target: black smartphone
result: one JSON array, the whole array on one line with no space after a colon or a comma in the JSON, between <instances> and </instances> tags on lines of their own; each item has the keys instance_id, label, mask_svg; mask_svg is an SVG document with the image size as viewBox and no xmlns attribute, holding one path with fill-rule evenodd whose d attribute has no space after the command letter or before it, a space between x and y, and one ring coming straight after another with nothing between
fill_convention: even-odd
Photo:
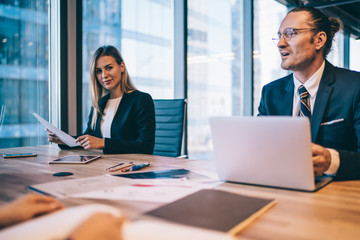
<instances>
[{"instance_id":1,"label":"black smartphone","mask_svg":"<svg viewBox=\"0 0 360 240\"><path fill-rule=\"evenodd\" d=\"M29 157L33 157L38 155L35 153L18 153L16 154L5 154L1 156L4 158L14 158Z\"/></svg>"}]
</instances>

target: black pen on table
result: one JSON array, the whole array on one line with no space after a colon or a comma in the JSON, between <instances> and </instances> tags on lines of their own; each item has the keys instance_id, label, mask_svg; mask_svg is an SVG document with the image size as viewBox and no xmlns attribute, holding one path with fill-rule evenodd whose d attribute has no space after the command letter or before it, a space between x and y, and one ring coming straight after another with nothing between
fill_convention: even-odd
<instances>
[{"instance_id":1,"label":"black pen on table","mask_svg":"<svg viewBox=\"0 0 360 240\"><path fill-rule=\"evenodd\" d=\"M121 163L108 168L105 170L111 172L119 170L125 168L135 165L132 163L134 162L130 162L126 164L125 163Z\"/></svg>"}]
</instances>

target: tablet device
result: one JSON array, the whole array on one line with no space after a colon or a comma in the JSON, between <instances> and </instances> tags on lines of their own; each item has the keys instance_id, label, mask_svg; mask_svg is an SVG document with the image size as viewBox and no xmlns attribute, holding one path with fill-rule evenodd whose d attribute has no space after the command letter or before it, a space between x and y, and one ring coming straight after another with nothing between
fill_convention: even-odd
<instances>
[{"instance_id":1,"label":"tablet device","mask_svg":"<svg viewBox=\"0 0 360 240\"><path fill-rule=\"evenodd\" d=\"M69 155L47 162L50 164L85 164L92 161L97 159L101 157L100 155L95 156L91 156L73 155Z\"/></svg>"}]
</instances>

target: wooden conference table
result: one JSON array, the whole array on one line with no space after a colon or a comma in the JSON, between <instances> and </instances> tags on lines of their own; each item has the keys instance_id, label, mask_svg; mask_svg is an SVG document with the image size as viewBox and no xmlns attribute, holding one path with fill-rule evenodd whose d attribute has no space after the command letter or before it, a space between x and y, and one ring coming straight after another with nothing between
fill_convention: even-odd
<instances>
[{"instance_id":1,"label":"wooden conference table","mask_svg":"<svg viewBox=\"0 0 360 240\"><path fill-rule=\"evenodd\" d=\"M345 181L341 182L334 182L315 193L311 193L231 183L223 183L215 188L254 197L273 198L277 200L277 204L236 236L239 239L359 239L360 235L360 181ZM101 151L69 150L60 150L55 144L42 146L0 149L0 154L6 154L32 152L37 153L37 157L5 159L0 157L0 204L3 204L29 192L25 187L30 185L62 180L95 176L101 175L106 173L105 169L122 161L151 162L151 167L139 171L148 171L181 168L197 171L215 172L215 167L212 161L191 160L141 154L103 155ZM67 206L96 202L108 204L120 208L130 219L159 206L159 203L100 200L72 199L62 199L61 201ZM85 165L53 164L49 165L48 162L61 156L83 154L88 155L101 154L102 158ZM71 171L75 175L64 177L53 177L53 172Z\"/></svg>"}]
</instances>

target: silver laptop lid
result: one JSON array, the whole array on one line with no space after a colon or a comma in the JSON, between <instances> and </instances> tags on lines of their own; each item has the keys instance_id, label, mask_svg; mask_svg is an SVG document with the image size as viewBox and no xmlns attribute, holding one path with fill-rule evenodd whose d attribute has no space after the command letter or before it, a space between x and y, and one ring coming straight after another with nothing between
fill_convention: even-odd
<instances>
[{"instance_id":1,"label":"silver laptop lid","mask_svg":"<svg viewBox=\"0 0 360 240\"><path fill-rule=\"evenodd\" d=\"M311 147L310 126L308 118L278 117L273 116L271 117L211 117L210 120L211 131L218 174L220 179L228 181L287 188L311 191L315 190L313 166L311 155Z\"/></svg>"}]
</instances>

